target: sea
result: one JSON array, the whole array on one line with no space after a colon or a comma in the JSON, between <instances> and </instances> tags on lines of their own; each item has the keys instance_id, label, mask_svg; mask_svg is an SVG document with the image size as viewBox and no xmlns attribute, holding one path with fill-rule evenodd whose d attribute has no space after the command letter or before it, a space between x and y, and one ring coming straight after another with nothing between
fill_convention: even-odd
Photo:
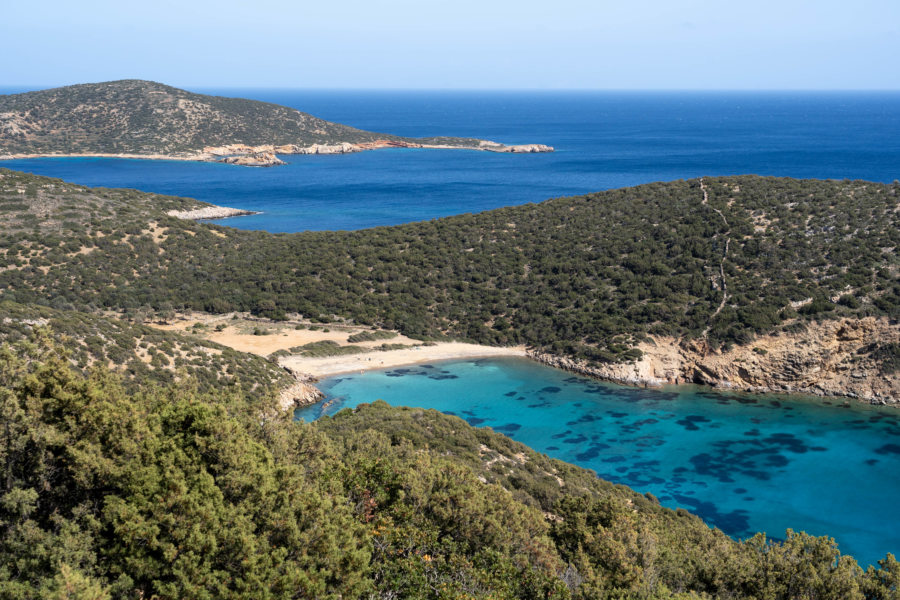
<instances>
[{"instance_id":1,"label":"sea","mask_svg":"<svg viewBox=\"0 0 900 600\"><path fill-rule=\"evenodd\" d=\"M413 137L440 135L474 137L511 144L536 143L554 145L555 153L512 155L463 150L390 149L346 155L281 157L290 164L272 168L249 168L207 163L86 158L54 158L0 161L0 165L93 186L126 187L192 198L262 213L215 222L232 227L280 232L359 229L429 219L638 184L706 176L745 174L890 182L900 178L900 92L478 92L253 90L197 89L203 93L247 97L286 105L359 128ZM320 384L332 402L326 413L382 398L392 404L433 408L462 417L474 426L489 426L543 453L595 470L599 476L656 495L664 506L686 508L738 539L759 531L780 539L788 528L834 537L841 549L866 565L900 550L900 520L893 513L893 499L900 496L900 412L836 400L733 394L692 387L645 390L599 383L516 358L449 362L331 378ZM320 404L297 413L309 421L324 414Z\"/></svg>"},{"instance_id":2,"label":"sea","mask_svg":"<svg viewBox=\"0 0 900 600\"><path fill-rule=\"evenodd\" d=\"M900 93L590 92L419 92L231 90L195 90L205 93L247 97L287 105L323 118L365 129L413 137L439 135L473 137L511 144L538 143L555 146L555 153L508 155L467 150L391 149L344 155L281 157L290 164L273 168L238 168L224 164L82 158L0 161L5 166L95 186L122 187L197 198L204 201L263 213L220 222L233 227L281 232L367 228L442 217L645 183L717 175L750 174L811 178L860 179L887 182L900 178Z\"/></svg>"}]
</instances>

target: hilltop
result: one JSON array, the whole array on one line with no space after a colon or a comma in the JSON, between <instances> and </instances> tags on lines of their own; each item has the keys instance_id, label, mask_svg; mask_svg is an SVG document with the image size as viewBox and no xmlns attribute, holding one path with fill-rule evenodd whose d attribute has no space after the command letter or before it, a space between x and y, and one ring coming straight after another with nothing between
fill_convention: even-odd
<instances>
[{"instance_id":1,"label":"hilltop","mask_svg":"<svg viewBox=\"0 0 900 600\"><path fill-rule=\"evenodd\" d=\"M237 230L175 218L171 214L206 206L197 201L126 190L93 189L47 178L0 169L0 298L76 310L187 309L221 314L239 310L277 320L292 312L320 322L342 321L394 330L418 339L456 339L491 345L529 345L541 359L615 380L641 383L694 381L742 388L856 396L876 402L895 402L900 395L900 286L897 248L900 243L900 186L857 181L827 181L739 176L653 184L411 224L360 231L281 234Z\"/></svg>"},{"instance_id":2,"label":"hilltop","mask_svg":"<svg viewBox=\"0 0 900 600\"><path fill-rule=\"evenodd\" d=\"M408 138L366 131L324 120L288 107L253 100L198 94L154 82L138 80L123 80L108 82L76 85L18 94L0 96L0 157L39 155L119 155L129 157L211 160L261 166L282 164L275 154L306 154L343 153L383 147L451 147L503 152L553 151L548 147L537 145L511 146L469 138Z\"/></svg>"}]
</instances>

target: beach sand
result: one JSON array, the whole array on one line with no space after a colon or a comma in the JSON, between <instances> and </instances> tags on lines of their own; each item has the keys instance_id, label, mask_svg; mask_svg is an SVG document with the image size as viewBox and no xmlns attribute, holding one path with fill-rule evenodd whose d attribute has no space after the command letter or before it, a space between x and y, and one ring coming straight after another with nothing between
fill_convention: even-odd
<instances>
[{"instance_id":1,"label":"beach sand","mask_svg":"<svg viewBox=\"0 0 900 600\"><path fill-rule=\"evenodd\" d=\"M392 338L350 343L348 337L353 334L373 330L365 327L341 324L319 324L315 330L295 328L296 321L277 322L246 318L246 314L233 319L234 314L214 315L203 313L188 313L167 324L151 323L155 328L197 335L239 351L265 356L275 352L315 342L330 341L342 346L353 345L372 350L368 352L326 357L306 357L295 355L280 358L278 363L302 379L326 377L337 374L373 370L434 361L497 356L526 356L526 347L496 347L458 342L443 342L427 345L398 333ZM403 344L410 347L385 351L376 349L383 344ZM253 334L258 329L266 330L267 335ZM204 326L200 331L192 329L197 324Z\"/></svg>"},{"instance_id":2,"label":"beach sand","mask_svg":"<svg viewBox=\"0 0 900 600\"><path fill-rule=\"evenodd\" d=\"M509 347L493 347L457 342L446 342L428 346L418 346L397 350L372 352L362 354L315 358L296 356L288 356L279 360L279 364L295 373L301 373L318 378L328 377L333 375L396 367L405 365L426 363L434 361L502 356L526 356L525 346Z\"/></svg>"}]
</instances>

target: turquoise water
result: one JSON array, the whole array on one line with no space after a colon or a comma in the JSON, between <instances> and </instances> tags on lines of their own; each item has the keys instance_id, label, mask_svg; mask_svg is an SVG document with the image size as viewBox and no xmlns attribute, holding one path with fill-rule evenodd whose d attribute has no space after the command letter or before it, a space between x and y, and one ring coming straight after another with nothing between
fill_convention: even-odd
<instances>
[{"instance_id":1,"label":"turquoise water","mask_svg":"<svg viewBox=\"0 0 900 600\"><path fill-rule=\"evenodd\" d=\"M557 147L553 154L511 155L449 150L388 150L341 156L290 156L286 167L255 169L208 163L78 158L0 161L0 166L61 178L86 185L130 188L197 198L212 203L260 211L264 214L220 221L234 227L282 232L361 228L402 223L644 183L710 175L754 174L817 178L854 178L885 182L900 178L900 93L804 93L328 92L277 90L195 90L280 103L355 127L407 136L469 136L511 143L544 143ZM890 512L900 489L900 426L894 413L858 406L845 408L814 402L720 394L706 390L644 391L589 382L528 362L495 360L446 364L334 379L324 383L329 394L342 399L332 409L382 398L392 403L424 406L458 414L476 425L488 425L549 455L594 469L602 477L656 494L666 506L684 506L738 538L761 529L777 537L788 527L836 536L843 549L869 563L900 547L900 525Z\"/></svg>"},{"instance_id":2,"label":"turquoise water","mask_svg":"<svg viewBox=\"0 0 900 600\"><path fill-rule=\"evenodd\" d=\"M478 428L487 426L550 456L592 469L601 477L657 496L664 506L686 508L734 537L744 538L759 530L780 539L788 528L836 538L843 552L854 555L864 566L900 549L900 525L892 504L900 494L900 412L858 404L844 405L839 401L725 393L697 387L671 387L655 390L624 387L586 379L519 358L434 363L327 379L319 385L331 403L326 414L381 398L391 404L431 408L459 416ZM297 418L312 420L323 414L322 404L296 411Z\"/></svg>"},{"instance_id":3,"label":"turquoise water","mask_svg":"<svg viewBox=\"0 0 900 600\"><path fill-rule=\"evenodd\" d=\"M755 174L815 178L854 178L885 182L900 178L900 93L817 93L409 92L330 92L251 90L199 90L285 104L324 118L366 129L408 136L452 135L486 138L508 143L534 142L556 146L553 154L513 155L454 150L384 150L339 156L286 156L289 165L270 169L239 168L217 164L107 159L39 159L0 162L4 166L94 186L123 187L198 198L211 203L264 212L258 215L220 221L229 226L278 232L361 228L409 222L645 183L715 175Z\"/></svg>"}]
</instances>

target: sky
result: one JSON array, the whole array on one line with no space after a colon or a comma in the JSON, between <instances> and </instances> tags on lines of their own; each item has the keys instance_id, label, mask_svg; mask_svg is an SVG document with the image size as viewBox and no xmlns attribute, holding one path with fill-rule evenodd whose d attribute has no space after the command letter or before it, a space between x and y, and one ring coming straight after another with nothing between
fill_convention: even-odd
<instances>
[{"instance_id":1,"label":"sky","mask_svg":"<svg viewBox=\"0 0 900 600\"><path fill-rule=\"evenodd\" d=\"M123 0L3 2L0 26L0 87L43 87L128 78L150 79L181 87L368 89L676 89L715 90L900 89L900 0L315 0L157 0L138 2Z\"/></svg>"}]
</instances>

